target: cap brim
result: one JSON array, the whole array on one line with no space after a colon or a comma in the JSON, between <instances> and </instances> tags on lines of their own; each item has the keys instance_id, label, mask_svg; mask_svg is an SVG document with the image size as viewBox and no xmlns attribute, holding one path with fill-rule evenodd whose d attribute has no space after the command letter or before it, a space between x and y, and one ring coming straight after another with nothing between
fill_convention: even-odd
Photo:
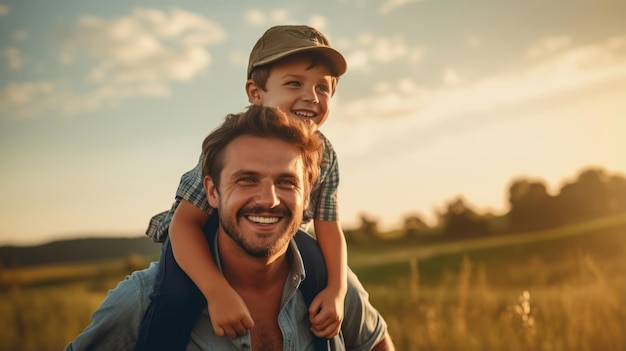
<instances>
[{"instance_id":1,"label":"cap brim","mask_svg":"<svg viewBox=\"0 0 626 351\"><path fill-rule=\"evenodd\" d=\"M304 52L317 52L328 58L334 67L335 74L339 77L343 75L347 70L347 64L344 57L336 50L332 48L319 46L320 47L309 47L299 48L283 52L268 57L255 63L251 68L253 69L257 67L269 64L291 55Z\"/></svg>"}]
</instances>

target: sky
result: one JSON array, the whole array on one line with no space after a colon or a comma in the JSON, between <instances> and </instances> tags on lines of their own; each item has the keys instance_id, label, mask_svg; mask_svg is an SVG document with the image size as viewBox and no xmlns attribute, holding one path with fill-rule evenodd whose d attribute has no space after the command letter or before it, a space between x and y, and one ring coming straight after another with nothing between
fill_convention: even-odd
<instances>
[{"instance_id":1,"label":"sky","mask_svg":"<svg viewBox=\"0 0 626 351\"><path fill-rule=\"evenodd\" d=\"M508 210L507 193L511 180L522 177L544 181L553 193L587 166L601 167L611 174L626 174L626 2L621 0L491 0L477 1L455 0L323 0L312 2L277 1L208 1L116 0L104 1L54 0L0 0L0 223L0 244L28 245L77 236L115 236L142 235L151 216L170 207L181 175L196 164L203 138L229 113L242 111L247 105L244 88L248 51L267 28L280 24L308 24L320 29L346 58L349 70L341 79L331 105L330 117L320 128L335 146L340 166L339 213L344 227L358 226L362 214L378 221L381 230L400 226L405 216L415 213L434 225L436 212L461 195L476 212L502 214Z\"/></svg>"}]
</instances>

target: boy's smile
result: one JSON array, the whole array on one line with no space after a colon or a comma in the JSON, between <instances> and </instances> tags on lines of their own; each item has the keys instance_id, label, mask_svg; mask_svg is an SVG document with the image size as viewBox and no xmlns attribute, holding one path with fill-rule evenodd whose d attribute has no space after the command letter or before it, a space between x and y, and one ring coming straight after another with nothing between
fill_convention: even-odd
<instances>
[{"instance_id":1,"label":"boy's smile","mask_svg":"<svg viewBox=\"0 0 626 351\"><path fill-rule=\"evenodd\" d=\"M299 56L287 58L273 64L264 90L257 86L254 104L279 108L288 114L312 121L320 127L328 117L330 100L333 94L332 87L333 78L330 70L322 64L311 66L311 61L305 57Z\"/></svg>"}]
</instances>

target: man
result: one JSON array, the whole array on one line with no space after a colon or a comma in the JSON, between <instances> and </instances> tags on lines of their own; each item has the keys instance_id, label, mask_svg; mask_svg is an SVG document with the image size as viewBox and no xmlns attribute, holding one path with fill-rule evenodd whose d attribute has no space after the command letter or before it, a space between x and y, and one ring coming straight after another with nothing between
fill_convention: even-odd
<instances>
[{"instance_id":1,"label":"man","mask_svg":"<svg viewBox=\"0 0 626 351\"><path fill-rule=\"evenodd\" d=\"M298 287L305 274L299 247L293 239L309 200L310 188L317 176L321 154L322 142L311 124L295 118L290 118L280 111L265 107L252 106L245 113L229 116L223 124L206 138L203 144L203 167L204 185L210 205L218 210L219 224L214 240L213 252L218 267L226 279L243 299L255 321L255 326L242 336L231 339L215 335L209 316L205 314L196 322L187 349L194 350L312 350L314 340L304 298ZM129 350L134 347L140 322L149 300L150 290L154 284L157 267L153 264L146 270L135 273L117 286L93 315L91 325L74 341L67 346L65 350ZM373 350L394 350L382 316L370 305L365 291L353 274L348 273L348 290L345 301L345 316L341 330L342 340L346 349ZM322 267L309 267L310 272Z\"/></svg>"}]
</instances>

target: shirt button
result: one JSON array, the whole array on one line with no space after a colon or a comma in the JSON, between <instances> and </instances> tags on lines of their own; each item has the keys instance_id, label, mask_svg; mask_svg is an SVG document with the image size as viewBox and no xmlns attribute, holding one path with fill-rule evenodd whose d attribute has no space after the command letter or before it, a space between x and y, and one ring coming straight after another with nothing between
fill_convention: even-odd
<instances>
[{"instance_id":1,"label":"shirt button","mask_svg":"<svg viewBox=\"0 0 626 351\"><path fill-rule=\"evenodd\" d=\"M242 346L242 350L247 350L249 349L249 345L246 343L242 343L241 348Z\"/></svg>"}]
</instances>

